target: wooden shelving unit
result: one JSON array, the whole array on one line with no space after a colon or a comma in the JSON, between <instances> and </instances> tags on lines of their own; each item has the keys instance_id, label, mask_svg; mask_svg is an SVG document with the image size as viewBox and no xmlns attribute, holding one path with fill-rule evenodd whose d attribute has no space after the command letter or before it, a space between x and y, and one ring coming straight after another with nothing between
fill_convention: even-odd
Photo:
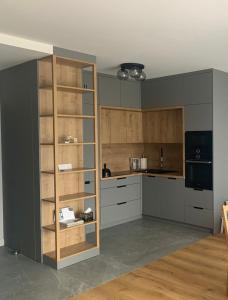
<instances>
[{"instance_id":1,"label":"wooden shelving unit","mask_svg":"<svg viewBox=\"0 0 228 300\"><path fill-rule=\"evenodd\" d=\"M99 187L98 164L98 152L97 113L96 70L95 64L68 59L54 56L50 56L39 61L39 100L40 122L40 179L41 185L40 189L41 199L42 233L42 247L43 261L56 267L60 268L79 261L99 254L100 239L99 232ZM83 224L68 228L62 228L59 224L59 212L60 208L68 206L74 209L76 216L87 207L87 201L93 202L94 220ZM93 114L84 112L84 102L83 95L89 92L93 99ZM89 88L83 88L83 75L84 71L88 72L92 79L92 86ZM86 121L92 126L93 136L93 140L88 141L85 136ZM65 135L70 135L78 138L78 143L65 144L63 140ZM73 167L71 170L62 172L58 171L58 164L71 163ZM86 190L85 180L89 174L94 187L92 192ZM91 159L87 162L88 151L85 151L86 147L90 147L91 152L89 155ZM86 228L90 228L89 232Z\"/></svg>"}]
</instances>

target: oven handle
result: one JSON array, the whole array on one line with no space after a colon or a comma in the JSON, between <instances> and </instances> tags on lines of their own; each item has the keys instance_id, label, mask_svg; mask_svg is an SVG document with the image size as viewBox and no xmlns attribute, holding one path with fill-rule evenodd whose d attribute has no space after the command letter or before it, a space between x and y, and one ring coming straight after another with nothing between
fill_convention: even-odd
<instances>
[{"instance_id":1,"label":"oven handle","mask_svg":"<svg viewBox=\"0 0 228 300\"><path fill-rule=\"evenodd\" d=\"M186 160L186 163L190 163L201 164L212 164L212 161L200 161L190 160Z\"/></svg>"}]
</instances>

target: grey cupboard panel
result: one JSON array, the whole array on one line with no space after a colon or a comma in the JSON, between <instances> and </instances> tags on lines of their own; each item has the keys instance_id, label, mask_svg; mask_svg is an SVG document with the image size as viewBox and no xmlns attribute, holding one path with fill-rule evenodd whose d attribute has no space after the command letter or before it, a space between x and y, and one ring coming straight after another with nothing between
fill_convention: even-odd
<instances>
[{"instance_id":1,"label":"grey cupboard panel","mask_svg":"<svg viewBox=\"0 0 228 300\"><path fill-rule=\"evenodd\" d=\"M120 84L120 80L114 77L106 76L100 74L99 76L98 74L98 94L99 104L105 106L117 106L117 107L121 106L121 101Z\"/></svg>"},{"instance_id":2,"label":"grey cupboard panel","mask_svg":"<svg viewBox=\"0 0 228 300\"><path fill-rule=\"evenodd\" d=\"M84 88L93 89L93 73L89 71L83 71L83 75L82 73L83 78L82 80L83 82L82 87ZM87 92L89 93L83 93L82 95L83 99L83 103L87 103L93 105L93 93Z\"/></svg>"},{"instance_id":3,"label":"grey cupboard panel","mask_svg":"<svg viewBox=\"0 0 228 300\"><path fill-rule=\"evenodd\" d=\"M198 226L200 226L208 228L212 228L213 226L213 211L208 209L203 208L199 209L198 207L189 206L186 206L185 209L185 221L186 223Z\"/></svg>"},{"instance_id":4,"label":"grey cupboard panel","mask_svg":"<svg viewBox=\"0 0 228 300\"><path fill-rule=\"evenodd\" d=\"M205 190L200 191L192 189L193 188L185 188L185 206L188 206L206 208L212 210L213 208L213 191Z\"/></svg>"},{"instance_id":5,"label":"grey cupboard panel","mask_svg":"<svg viewBox=\"0 0 228 300\"><path fill-rule=\"evenodd\" d=\"M161 217L164 218L176 221L183 222L184 222L184 216L185 200L184 202L185 194L185 187L184 180L180 179L176 179L176 180L173 179L163 178L161 184L161 203L160 201L161 209Z\"/></svg>"},{"instance_id":6,"label":"grey cupboard panel","mask_svg":"<svg viewBox=\"0 0 228 300\"><path fill-rule=\"evenodd\" d=\"M86 142L93 142L95 141L94 132L94 120L92 119L86 119L84 120L83 121L83 141Z\"/></svg>"},{"instance_id":7,"label":"grey cupboard panel","mask_svg":"<svg viewBox=\"0 0 228 300\"><path fill-rule=\"evenodd\" d=\"M161 198L160 194L161 188L161 182L160 178L153 177L149 176L143 176L142 181L142 213L145 215L160 217L160 202Z\"/></svg>"},{"instance_id":8,"label":"grey cupboard panel","mask_svg":"<svg viewBox=\"0 0 228 300\"><path fill-rule=\"evenodd\" d=\"M136 81L122 81L120 82L121 92L121 105L122 107L139 108L141 107L141 83Z\"/></svg>"},{"instance_id":9,"label":"grey cupboard panel","mask_svg":"<svg viewBox=\"0 0 228 300\"><path fill-rule=\"evenodd\" d=\"M213 110L212 104L209 103L207 104L189 105L184 107L185 119L185 130L187 131L208 130L212 130L213 128L213 114L212 110Z\"/></svg>"},{"instance_id":10,"label":"grey cupboard panel","mask_svg":"<svg viewBox=\"0 0 228 300\"><path fill-rule=\"evenodd\" d=\"M200 71L182 74L147 80L143 82L141 87L142 91L142 107L144 108L157 107L179 105L184 105L206 103L212 103L213 95L213 89L212 91L213 83L212 70L206 70L204 71Z\"/></svg>"},{"instance_id":11,"label":"grey cupboard panel","mask_svg":"<svg viewBox=\"0 0 228 300\"><path fill-rule=\"evenodd\" d=\"M132 200L139 199L140 197L140 185L138 184L134 184L130 185L119 185L115 187L109 189L105 189L101 190L101 207L103 207L113 205L119 203L126 202Z\"/></svg>"},{"instance_id":12,"label":"grey cupboard panel","mask_svg":"<svg viewBox=\"0 0 228 300\"><path fill-rule=\"evenodd\" d=\"M189 75L185 74L183 77L183 85L184 93L183 104L193 104L208 103L212 103L213 99L213 72L211 71L206 71L204 72L200 72L190 73Z\"/></svg>"},{"instance_id":13,"label":"grey cupboard panel","mask_svg":"<svg viewBox=\"0 0 228 300\"><path fill-rule=\"evenodd\" d=\"M184 193L185 191L184 180L180 179L175 180L166 178L155 178L147 176L143 176L142 192L142 196L143 214L177 221L184 222L184 207L185 203L184 198L185 197Z\"/></svg>"},{"instance_id":14,"label":"grey cupboard panel","mask_svg":"<svg viewBox=\"0 0 228 300\"><path fill-rule=\"evenodd\" d=\"M182 100L184 95L183 84L183 78L180 76L167 77L149 80L142 83L142 107L145 108L156 107L171 106L178 105L182 104Z\"/></svg>"},{"instance_id":15,"label":"grey cupboard panel","mask_svg":"<svg viewBox=\"0 0 228 300\"><path fill-rule=\"evenodd\" d=\"M101 188L104 189L114 187L120 185L127 185L140 183L140 176L135 175L137 176L131 176L127 177L125 176L118 178L113 179L101 180Z\"/></svg>"},{"instance_id":16,"label":"grey cupboard panel","mask_svg":"<svg viewBox=\"0 0 228 300\"><path fill-rule=\"evenodd\" d=\"M121 205L116 205L104 207L101 207L101 228L104 228L116 225L137 218L139 218L141 214L141 208L140 201L138 200L134 200L125 203Z\"/></svg>"}]
</instances>

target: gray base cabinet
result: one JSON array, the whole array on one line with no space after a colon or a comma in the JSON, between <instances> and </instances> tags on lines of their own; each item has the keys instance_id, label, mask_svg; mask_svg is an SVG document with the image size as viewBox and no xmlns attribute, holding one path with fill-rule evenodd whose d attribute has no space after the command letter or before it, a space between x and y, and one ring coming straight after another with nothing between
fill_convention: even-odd
<instances>
[{"instance_id":1,"label":"gray base cabinet","mask_svg":"<svg viewBox=\"0 0 228 300\"><path fill-rule=\"evenodd\" d=\"M184 201L181 191L184 187L183 180L177 180L169 178L163 178L148 176L143 176L143 187L142 191L143 199L143 214L146 215L164 218L177 221L184 222Z\"/></svg>"},{"instance_id":2,"label":"gray base cabinet","mask_svg":"<svg viewBox=\"0 0 228 300\"><path fill-rule=\"evenodd\" d=\"M185 188L185 184L184 179L177 179L153 177L154 176L143 176L142 181L142 209L143 215L151 216L181 222L188 224L199 226L211 229L213 228L213 191L200 191L189 188Z\"/></svg>"},{"instance_id":3,"label":"gray base cabinet","mask_svg":"<svg viewBox=\"0 0 228 300\"><path fill-rule=\"evenodd\" d=\"M100 216L101 224L101 228L105 228L109 227L133 220L141 217L142 213L141 208L141 176L132 176L130 177L124 177L116 179L101 180L101 218Z\"/></svg>"},{"instance_id":4,"label":"gray base cabinet","mask_svg":"<svg viewBox=\"0 0 228 300\"><path fill-rule=\"evenodd\" d=\"M160 178L155 177L151 176L143 176L142 181L142 211L144 215L159 217L161 216L160 201Z\"/></svg>"},{"instance_id":5,"label":"gray base cabinet","mask_svg":"<svg viewBox=\"0 0 228 300\"><path fill-rule=\"evenodd\" d=\"M202 191L196 190L189 188L185 188L184 192L185 208L185 222L189 224L200 226L208 228L213 228L213 192L211 191L204 190Z\"/></svg>"}]
</instances>

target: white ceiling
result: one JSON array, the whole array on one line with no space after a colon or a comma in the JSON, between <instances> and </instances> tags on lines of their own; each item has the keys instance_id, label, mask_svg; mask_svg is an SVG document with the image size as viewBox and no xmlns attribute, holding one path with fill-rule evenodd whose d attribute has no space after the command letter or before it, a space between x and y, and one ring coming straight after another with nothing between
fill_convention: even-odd
<instances>
[{"instance_id":1,"label":"white ceiling","mask_svg":"<svg viewBox=\"0 0 228 300\"><path fill-rule=\"evenodd\" d=\"M116 71L118 65L123 62L140 62L146 65L146 72L149 78L207 68L215 68L228 71L228 0L69 0L65 1L55 0L1 0L0 19L0 28L1 32L55 45L61 47L96 55L98 64L98 70L107 73L112 73Z\"/></svg>"}]
</instances>

